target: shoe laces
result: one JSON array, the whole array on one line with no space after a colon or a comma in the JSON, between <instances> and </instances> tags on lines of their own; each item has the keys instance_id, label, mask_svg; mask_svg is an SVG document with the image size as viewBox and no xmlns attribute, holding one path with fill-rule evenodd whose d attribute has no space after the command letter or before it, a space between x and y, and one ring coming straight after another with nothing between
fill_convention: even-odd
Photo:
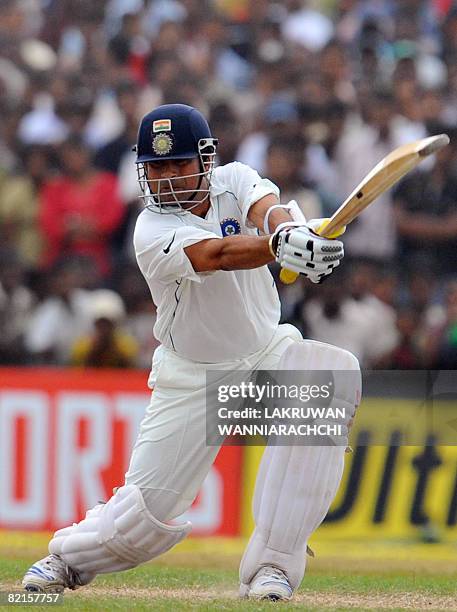
<instances>
[{"instance_id":1,"label":"shoe laces","mask_svg":"<svg viewBox=\"0 0 457 612\"><path fill-rule=\"evenodd\" d=\"M68 588L73 589L77 587L82 585L78 572L69 567L58 555L52 554L47 558L45 563L50 569L59 575L63 579L65 583Z\"/></svg>"}]
</instances>

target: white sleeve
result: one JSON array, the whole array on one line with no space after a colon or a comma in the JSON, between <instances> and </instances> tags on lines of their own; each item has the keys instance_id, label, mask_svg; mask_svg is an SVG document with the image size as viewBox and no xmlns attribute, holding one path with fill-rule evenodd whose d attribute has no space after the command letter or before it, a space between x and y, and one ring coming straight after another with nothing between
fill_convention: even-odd
<instances>
[{"instance_id":1,"label":"white sleeve","mask_svg":"<svg viewBox=\"0 0 457 612\"><path fill-rule=\"evenodd\" d=\"M242 213L242 223L248 227L254 227L247 217L250 207L265 196L269 194L273 194L277 196L279 203L280 192L279 188L271 181L260 176L257 171L244 164L237 162L233 162L223 167L223 179L229 189L236 197Z\"/></svg>"},{"instance_id":2,"label":"white sleeve","mask_svg":"<svg viewBox=\"0 0 457 612\"><path fill-rule=\"evenodd\" d=\"M153 279L161 282L168 283L183 278L201 283L205 277L215 273L217 271L203 272L196 272L184 250L188 246L207 239L223 239L214 233L193 226L182 226L175 229L168 229L163 234L150 238L145 238L144 233L135 233L134 241L136 257L139 267L146 279Z\"/></svg>"}]
</instances>

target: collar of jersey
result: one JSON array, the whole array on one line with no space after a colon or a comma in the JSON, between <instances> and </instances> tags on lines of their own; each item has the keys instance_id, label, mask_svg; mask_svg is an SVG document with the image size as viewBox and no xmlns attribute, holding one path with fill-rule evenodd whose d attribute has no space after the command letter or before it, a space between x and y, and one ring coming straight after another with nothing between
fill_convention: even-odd
<instances>
[{"instance_id":1,"label":"collar of jersey","mask_svg":"<svg viewBox=\"0 0 457 612\"><path fill-rule=\"evenodd\" d=\"M212 203L210 206L206 214L205 218L193 214L191 210L180 214L189 219L192 219L193 223L205 225L214 225L214 220L212 212L215 212Z\"/></svg>"}]
</instances>

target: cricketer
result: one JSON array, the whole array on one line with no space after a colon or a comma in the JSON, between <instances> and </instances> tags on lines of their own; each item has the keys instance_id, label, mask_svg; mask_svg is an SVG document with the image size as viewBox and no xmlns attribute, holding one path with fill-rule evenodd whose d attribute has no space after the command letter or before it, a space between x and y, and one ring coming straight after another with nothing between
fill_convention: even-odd
<instances>
[{"instance_id":1,"label":"cricketer","mask_svg":"<svg viewBox=\"0 0 457 612\"><path fill-rule=\"evenodd\" d=\"M99 574L128 570L169 550L190 533L191 523L171 522L190 508L220 448L207 445L205 433L206 411L205 379L206 370L354 370L358 375L335 391L346 407L347 423L352 420L360 395L360 371L357 359L349 352L327 344L302 339L300 332L291 325L280 325L280 303L277 290L267 264L276 261L283 267L302 274L316 284L336 269L344 253L342 241L323 238L312 232L323 220L296 222L281 202L278 187L251 168L236 162L215 168L217 141L200 111L180 103L160 106L143 117L138 132L136 164L145 207L138 217L134 237L137 262L147 282L158 313L154 333L161 344L154 353L149 385L153 390L132 453L125 481L108 501L89 509L83 521L56 531L49 544L49 556L33 564L22 580L27 591L54 592L86 586ZM255 527L240 564L240 597L289 601L303 580L308 539L324 519L338 488L343 470L345 446L266 446L259 470L254 496Z\"/></svg>"}]
</instances>

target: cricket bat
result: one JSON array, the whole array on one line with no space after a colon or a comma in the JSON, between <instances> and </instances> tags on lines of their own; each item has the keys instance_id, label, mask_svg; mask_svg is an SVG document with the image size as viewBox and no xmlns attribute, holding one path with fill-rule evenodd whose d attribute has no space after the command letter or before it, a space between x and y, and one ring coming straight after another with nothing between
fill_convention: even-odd
<instances>
[{"instance_id":1,"label":"cricket bat","mask_svg":"<svg viewBox=\"0 0 457 612\"><path fill-rule=\"evenodd\" d=\"M377 198L395 184L406 174L413 169L425 158L449 144L450 140L446 133L422 139L411 143L400 146L383 158L365 177L331 217L323 223L316 233L321 236L329 238L334 238L341 234L345 227L352 221L368 206ZM282 268L280 275L281 281L286 284L292 283L298 278L298 273ZM304 221L305 219L298 206L290 211L295 221Z\"/></svg>"}]
</instances>

